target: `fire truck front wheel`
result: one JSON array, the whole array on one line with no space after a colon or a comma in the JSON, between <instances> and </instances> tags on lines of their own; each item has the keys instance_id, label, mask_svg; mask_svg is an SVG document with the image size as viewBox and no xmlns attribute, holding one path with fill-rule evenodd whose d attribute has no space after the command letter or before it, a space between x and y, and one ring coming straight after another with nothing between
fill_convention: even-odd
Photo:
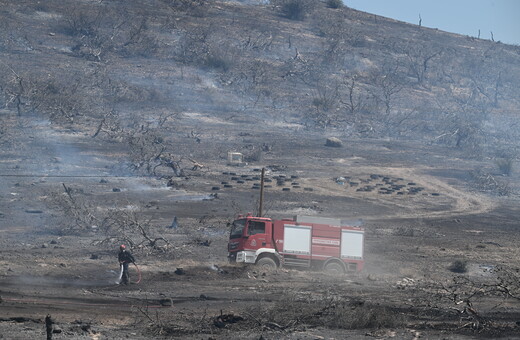
<instances>
[{"instance_id":1,"label":"fire truck front wheel","mask_svg":"<svg viewBox=\"0 0 520 340\"><path fill-rule=\"evenodd\" d=\"M276 262L271 258L269 257L264 257L260 259L259 259L256 264L258 266L262 269L265 270L276 270L277 266Z\"/></svg>"}]
</instances>

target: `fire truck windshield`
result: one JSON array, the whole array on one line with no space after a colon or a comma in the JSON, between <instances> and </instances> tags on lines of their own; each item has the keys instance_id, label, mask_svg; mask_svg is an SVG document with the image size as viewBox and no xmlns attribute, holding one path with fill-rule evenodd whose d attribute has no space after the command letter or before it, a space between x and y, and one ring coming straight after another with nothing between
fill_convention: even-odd
<instances>
[{"instance_id":1,"label":"fire truck windshield","mask_svg":"<svg viewBox=\"0 0 520 340\"><path fill-rule=\"evenodd\" d=\"M239 238L243 236L243 231L245 227L246 221L245 219L241 219L239 220L235 220L232 225L230 236L230 239Z\"/></svg>"}]
</instances>

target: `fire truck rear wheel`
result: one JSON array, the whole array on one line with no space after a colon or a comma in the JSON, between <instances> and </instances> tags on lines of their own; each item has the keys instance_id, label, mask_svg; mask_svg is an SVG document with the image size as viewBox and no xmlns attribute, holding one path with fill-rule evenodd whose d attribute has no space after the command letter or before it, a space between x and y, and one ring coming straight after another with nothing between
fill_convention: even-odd
<instances>
[{"instance_id":1,"label":"fire truck rear wheel","mask_svg":"<svg viewBox=\"0 0 520 340\"><path fill-rule=\"evenodd\" d=\"M259 259L256 264L256 265L265 270L274 270L278 267L277 266L276 262L272 259L268 257L264 257L264 258Z\"/></svg>"},{"instance_id":2,"label":"fire truck rear wheel","mask_svg":"<svg viewBox=\"0 0 520 340\"><path fill-rule=\"evenodd\" d=\"M330 262L325 265L324 269L327 273L334 274L343 274L344 272L344 268L339 263L335 262Z\"/></svg>"}]
</instances>

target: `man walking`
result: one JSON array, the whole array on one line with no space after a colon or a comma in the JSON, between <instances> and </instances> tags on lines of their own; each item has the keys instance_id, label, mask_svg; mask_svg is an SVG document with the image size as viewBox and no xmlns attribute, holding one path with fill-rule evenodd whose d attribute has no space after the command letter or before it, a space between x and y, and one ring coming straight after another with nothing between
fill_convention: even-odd
<instances>
[{"instance_id":1,"label":"man walking","mask_svg":"<svg viewBox=\"0 0 520 340\"><path fill-rule=\"evenodd\" d=\"M121 278L121 282L119 283L122 283L126 285L129 283L129 273L128 266L129 268L129 263L134 263L135 265L135 260L131 253L127 250L125 245L124 244L120 246L120 250L118 254L118 259L120 264L123 268L122 276Z\"/></svg>"}]
</instances>

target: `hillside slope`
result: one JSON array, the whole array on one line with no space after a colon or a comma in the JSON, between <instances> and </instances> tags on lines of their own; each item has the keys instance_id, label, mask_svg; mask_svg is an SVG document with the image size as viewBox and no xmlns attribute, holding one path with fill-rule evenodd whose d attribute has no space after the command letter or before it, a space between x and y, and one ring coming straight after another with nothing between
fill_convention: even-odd
<instances>
[{"instance_id":1,"label":"hillside slope","mask_svg":"<svg viewBox=\"0 0 520 340\"><path fill-rule=\"evenodd\" d=\"M376 137L402 137L431 140L461 147L473 148L485 143L485 137L492 132L499 137L507 134L509 140L518 135L509 122L519 114L520 51L518 47L448 33L399 22L346 8L334 9L318 2L303 20L291 20L283 16L279 8L268 5L245 5L240 3L156 0L127 3L123 1L47 1L43 3L28 1L2 1L2 50L1 85L4 105L19 115L31 113L59 124L72 123L82 128L101 124L126 124L144 114L195 112L226 120L245 119L253 123L260 120L266 125L283 122L309 127L337 127L346 134Z\"/></svg>"}]
</instances>

